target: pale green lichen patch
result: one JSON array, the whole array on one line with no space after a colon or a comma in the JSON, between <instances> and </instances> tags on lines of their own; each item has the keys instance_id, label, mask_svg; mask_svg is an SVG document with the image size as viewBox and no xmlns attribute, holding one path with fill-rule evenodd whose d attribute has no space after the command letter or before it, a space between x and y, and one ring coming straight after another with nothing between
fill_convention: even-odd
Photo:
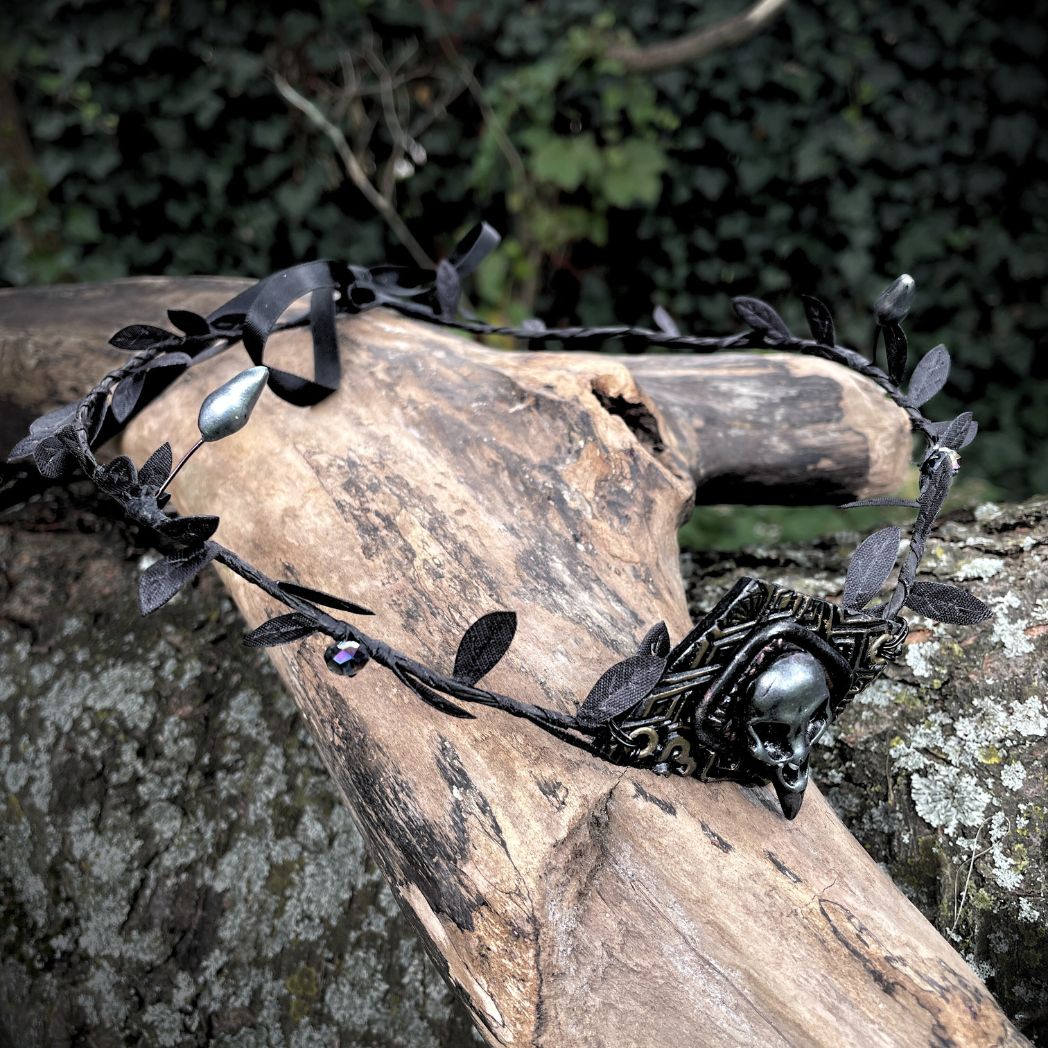
<instances>
[{"instance_id":1,"label":"pale green lichen patch","mask_svg":"<svg viewBox=\"0 0 1048 1048\"><path fill-rule=\"evenodd\" d=\"M1026 780L1026 771L1024 766L1018 762L1013 762L1008 764L1001 769L1001 781L1003 786L1008 789L1014 791L1021 790Z\"/></svg>"},{"instance_id":2,"label":"pale green lichen patch","mask_svg":"<svg viewBox=\"0 0 1048 1048\"><path fill-rule=\"evenodd\" d=\"M469 1025L398 911L292 707L264 657L239 645L243 627L212 576L149 621L138 619L134 605L135 568L114 556L127 542L120 535L37 535L0 529L0 556L26 573L30 581L12 590L0 619L0 776L7 798L0 812L0 1016L18 1016L17 1044L79 1043L87 1034L98 1044L324 1046L366 1044L382 1048L425 1048L472 1043ZM64 571L54 563L58 555L71 558Z\"/></svg>"},{"instance_id":3,"label":"pale green lichen patch","mask_svg":"<svg viewBox=\"0 0 1048 1048\"><path fill-rule=\"evenodd\" d=\"M935 641L927 641L919 643L911 643L906 646L904 656L907 665L917 677L927 681L934 678L937 672L941 672L941 661L936 660L940 645Z\"/></svg>"},{"instance_id":4,"label":"pale green lichen patch","mask_svg":"<svg viewBox=\"0 0 1048 1048\"><path fill-rule=\"evenodd\" d=\"M1014 657L1030 654L1035 650L1032 640L1027 636L1026 631L1032 624L1030 618L1023 614L1024 601L1017 593L1009 591L993 602L992 637L1004 650L1008 656Z\"/></svg>"},{"instance_id":5,"label":"pale green lichen patch","mask_svg":"<svg viewBox=\"0 0 1048 1048\"><path fill-rule=\"evenodd\" d=\"M998 574L1005 567L1005 562L1001 557L984 556L976 557L961 564L953 576L958 580L981 579L989 579Z\"/></svg>"},{"instance_id":6,"label":"pale green lichen patch","mask_svg":"<svg viewBox=\"0 0 1048 1048\"><path fill-rule=\"evenodd\" d=\"M995 617L981 627L948 627L914 618L914 634L897 668L856 698L813 761L813 776L857 837L919 907L960 950L1014 1016L1033 1021L1048 1014L1048 891L1044 856L1048 853L1048 701L1048 574L1048 499L1015 506L983 505L972 519L947 520L936 531L921 575L965 586L990 605ZM708 608L738 573L788 580L799 590L819 594L839 592L841 540L838 549L768 550L764 563L747 556L743 569L692 554L697 567L688 592L696 609ZM1039 1030L1048 1037L1048 1026L1042 1017Z\"/></svg>"},{"instance_id":7,"label":"pale green lichen patch","mask_svg":"<svg viewBox=\"0 0 1048 1048\"><path fill-rule=\"evenodd\" d=\"M978 777L953 767L930 764L921 772L913 774L910 786L911 794L917 814L932 827L940 829L948 836L954 836L962 828L976 828L982 821L993 796L980 783Z\"/></svg>"},{"instance_id":8,"label":"pale green lichen patch","mask_svg":"<svg viewBox=\"0 0 1048 1048\"><path fill-rule=\"evenodd\" d=\"M998 504L991 502L985 502L975 507L973 512L974 518L978 523L985 523L999 519L1002 514L1002 509Z\"/></svg>"}]
</instances>

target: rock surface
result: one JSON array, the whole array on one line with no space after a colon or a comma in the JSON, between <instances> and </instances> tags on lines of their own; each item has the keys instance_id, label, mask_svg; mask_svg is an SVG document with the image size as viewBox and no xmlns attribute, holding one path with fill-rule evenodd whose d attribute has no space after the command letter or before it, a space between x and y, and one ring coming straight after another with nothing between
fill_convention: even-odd
<instances>
[{"instance_id":1,"label":"rock surface","mask_svg":"<svg viewBox=\"0 0 1048 1048\"><path fill-rule=\"evenodd\" d=\"M0 835L0 1044L328 1045L457 1047L474 1043L468 1018L441 982L383 884L265 656L239 645L243 626L211 573L154 620L138 619L133 584L146 550L89 495L55 491L0 517L0 768L6 792ZM1048 724L1048 500L1007 507L986 507L944 523L925 563L935 574L963 580L995 609L995 620L976 631L917 622L902 665L858 700L820 750L815 775L853 832L975 967L1029 1036L1048 1044L1048 901L1045 896ZM737 574L762 574L823 596L838 593L845 546L828 542L816 548L754 550L744 555L685 558L694 610L709 606Z\"/></svg>"},{"instance_id":2,"label":"rock surface","mask_svg":"<svg viewBox=\"0 0 1048 1048\"><path fill-rule=\"evenodd\" d=\"M0 824L0 1044L27 1048L38 1045L258 1045L440 1048L474 1044L471 1023L426 958L374 865L265 654L241 647L242 625L216 575L207 574L160 617L144 621L137 616L134 579L147 551L93 499L52 490L42 500L3 516L0 537L0 763L6 799Z\"/></svg>"}]
</instances>

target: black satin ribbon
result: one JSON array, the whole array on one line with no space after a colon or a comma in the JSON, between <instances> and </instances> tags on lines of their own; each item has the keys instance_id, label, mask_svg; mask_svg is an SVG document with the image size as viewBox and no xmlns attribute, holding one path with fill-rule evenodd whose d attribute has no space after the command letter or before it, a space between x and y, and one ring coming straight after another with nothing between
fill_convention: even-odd
<instances>
[{"instance_id":1,"label":"black satin ribbon","mask_svg":"<svg viewBox=\"0 0 1048 1048\"><path fill-rule=\"evenodd\" d=\"M402 305L407 301L431 307L435 304L441 315L447 315L450 306L457 305L459 281L473 272L500 242L500 234L487 223L480 223L466 234L438 270L384 265L370 268L354 267L326 260L305 263L278 272L253 285L210 314L207 320L219 336L224 329L234 333L238 328L250 358L255 365L263 364L267 340L288 308L305 294L310 296L309 318L313 344L314 374L312 379L270 367L269 388L279 397L297 406L312 406L337 390L341 376L335 312L359 312L382 305ZM449 289L446 273L450 269L454 275ZM336 310L335 293L340 292Z\"/></svg>"},{"instance_id":2,"label":"black satin ribbon","mask_svg":"<svg viewBox=\"0 0 1048 1048\"><path fill-rule=\"evenodd\" d=\"M318 403L337 389L341 373L335 324L334 294L338 287L333 271L334 264L324 259L295 266L275 273L249 288L209 315L208 322L217 330L240 327L240 333L249 356L255 366L263 364L267 340L282 316L293 303L306 295L310 295L310 325L313 343L314 377L310 379L276 368L270 368L269 387L276 395L297 406L308 406Z\"/></svg>"},{"instance_id":3,"label":"black satin ribbon","mask_svg":"<svg viewBox=\"0 0 1048 1048\"><path fill-rule=\"evenodd\" d=\"M453 250L448 260L455 269L460 278L469 276L490 253L497 248L501 240L501 234L486 222L481 222L473 227L459 242Z\"/></svg>"},{"instance_id":4,"label":"black satin ribbon","mask_svg":"<svg viewBox=\"0 0 1048 1048\"><path fill-rule=\"evenodd\" d=\"M179 310L170 316L186 337L155 329L156 337L170 340L172 350L186 351L197 363L222 350L218 340L242 341L253 364L263 365L268 337L279 328L304 324L307 317L281 325L281 318L298 299L309 296L308 322L312 338L314 373L312 378L270 367L269 387L279 398L303 408L319 403L337 389L342 376L335 316L340 312L350 314L385 305L421 319L451 319L457 308L461 280L470 275L501 241L499 233L486 222L472 227L437 269L383 265L366 268L329 260L308 262L276 272L242 291L204 318ZM91 445L96 447L115 436L177 379L182 369L170 368L149 371L135 407L122 423L109 411Z\"/></svg>"},{"instance_id":5,"label":"black satin ribbon","mask_svg":"<svg viewBox=\"0 0 1048 1048\"><path fill-rule=\"evenodd\" d=\"M449 297L457 300L457 293L447 296L441 294L442 272L446 273L449 266L455 281L455 292L462 279L472 274L479 265L500 243L501 235L485 221L473 227L459 242L446 260L435 269L406 266L382 265L370 268L354 266L348 267L351 279L347 288L347 308L355 308L361 311L383 305L402 308L407 301L419 307L419 316L426 312L445 315Z\"/></svg>"}]
</instances>

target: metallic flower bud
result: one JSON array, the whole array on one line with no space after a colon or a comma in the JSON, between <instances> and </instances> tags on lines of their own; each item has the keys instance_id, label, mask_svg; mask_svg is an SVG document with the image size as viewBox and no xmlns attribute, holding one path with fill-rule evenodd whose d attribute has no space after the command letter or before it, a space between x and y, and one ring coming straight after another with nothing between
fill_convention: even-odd
<instances>
[{"instance_id":1,"label":"metallic flower bud","mask_svg":"<svg viewBox=\"0 0 1048 1048\"><path fill-rule=\"evenodd\" d=\"M219 440L240 430L246 423L268 380L269 369L264 366L256 366L241 372L206 397L201 406L198 418L198 426L203 440L207 442Z\"/></svg>"},{"instance_id":2,"label":"metallic flower bud","mask_svg":"<svg viewBox=\"0 0 1048 1048\"><path fill-rule=\"evenodd\" d=\"M878 323L885 326L891 324L900 322L908 313L911 307L915 292L915 282L909 274L902 274L883 291L874 304L874 312Z\"/></svg>"}]
</instances>

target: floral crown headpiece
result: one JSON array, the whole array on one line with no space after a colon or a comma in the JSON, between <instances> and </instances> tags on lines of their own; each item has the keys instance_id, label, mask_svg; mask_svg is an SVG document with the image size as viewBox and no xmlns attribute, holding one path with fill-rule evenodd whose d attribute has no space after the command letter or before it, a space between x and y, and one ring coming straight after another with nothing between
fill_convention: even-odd
<instances>
[{"instance_id":1,"label":"floral crown headpiece","mask_svg":"<svg viewBox=\"0 0 1048 1048\"><path fill-rule=\"evenodd\" d=\"M167 314L177 332L138 324L123 328L109 342L133 355L79 400L40 417L12 451L8 461L30 460L50 480L81 471L133 521L157 535L166 554L143 573L138 589L141 614L155 613L211 561L222 564L290 609L247 633L245 644L265 648L322 633L332 640L323 657L331 672L352 677L371 662L389 671L424 702L452 717L472 717L460 704L486 705L530 721L564 741L607 761L663 773L774 786L785 817L795 818L807 787L810 749L817 738L900 651L908 629L899 612L905 607L940 621L971 625L990 615L986 606L962 589L916 578L926 541L959 466L959 454L978 430L970 412L946 422L931 422L919 410L946 382L951 357L941 344L923 356L902 389L908 354L902 323L913 301L914 281L901 275L877 299L872 355L883 337L887 368L838 343L831 313L817 298L803 298L812 338L796 338L772 306L753 298L734 298L733 307L746 329L727 337L683 335L663 308L655 309L653 329L626 326L549 328L535 319L517 327L487 324L460 310L461 283L500 241L492 227L481 223L433 270L391 266L364 268L331 261L310 262L271 274L205 317L174 309ZM330 612L362 617L373 613L355 602L295 583L274 579L212 539L219 517L166 513L171 481L198 447L241 430L266 385L280 398L307 409L337 389L341 376L335 317L381 306L416 319L476 334L511 336L539 349L550 341L571 348L624 339L632 348L701 351L768 348L814 355L843 365L876 383L925 439L917 499L875 498L847 505L907 506L917 513L888 599L874 605L899 560L901 529L885 526L862 541L851 558L840 605L757 579L744 578L674 647L663 622L650 629L633 655L604 671L573 716L488 690L478 684L504 656L515 637L516 615L506 610L485 614L464 631L449 674L427 666ZM125 455L101 465L93 451L115 434L186 369L241 341L254 365L206 397L198 416L200 439L176 464L166 442L139 468ZM266 341L273 332L309 325L315 371L311 378L264 366ZM290 306L308 295L309 309L287 317Z\"/></svg>"}]
</instances>

